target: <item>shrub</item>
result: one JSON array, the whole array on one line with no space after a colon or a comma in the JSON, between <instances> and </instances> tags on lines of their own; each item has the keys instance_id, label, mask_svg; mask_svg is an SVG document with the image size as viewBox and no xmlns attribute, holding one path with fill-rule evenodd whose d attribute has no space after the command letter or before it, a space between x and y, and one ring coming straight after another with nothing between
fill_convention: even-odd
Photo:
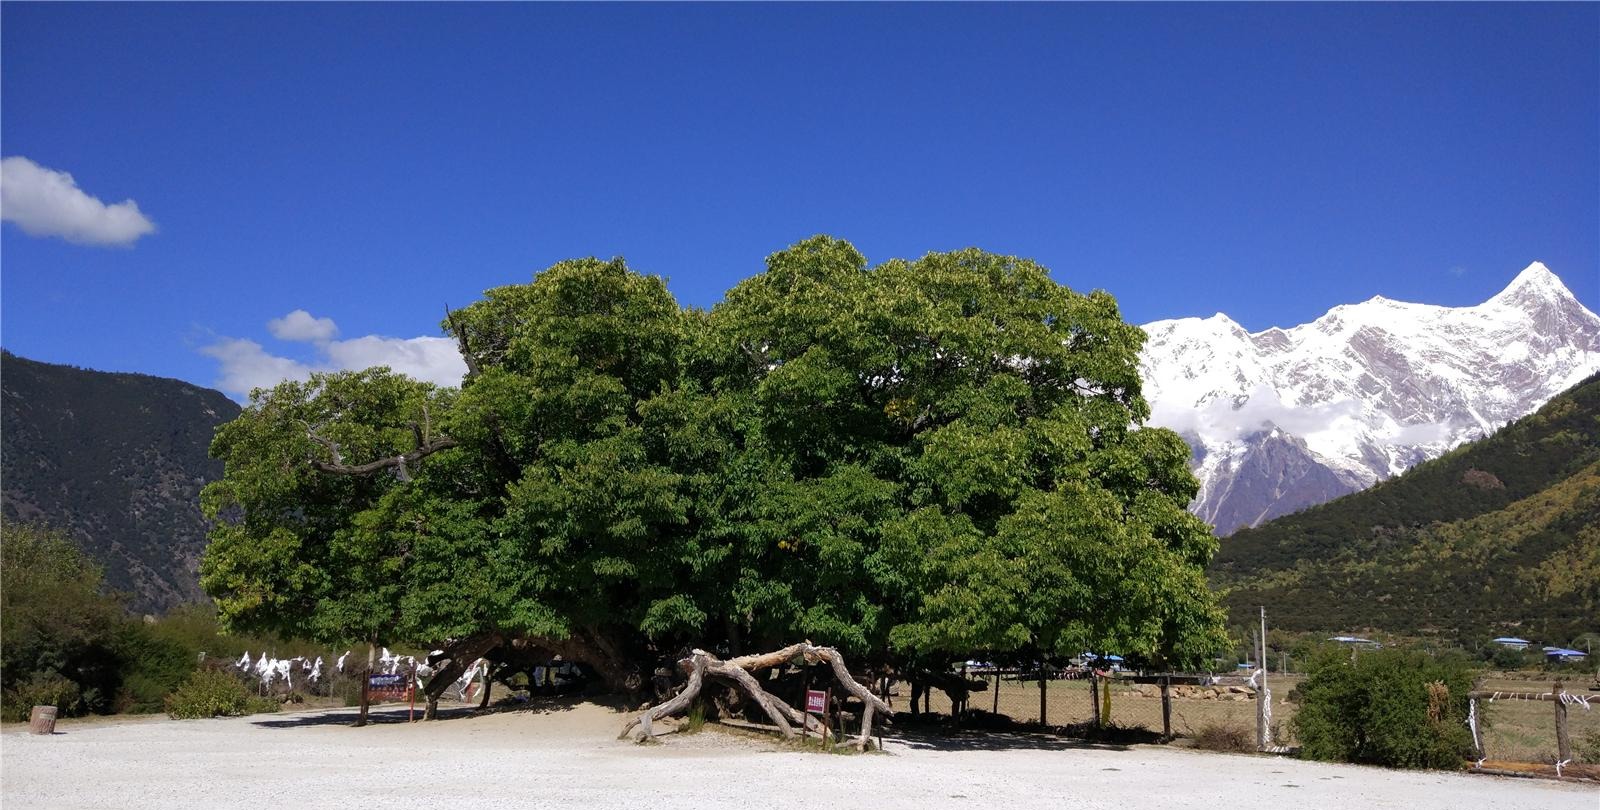
<instances>
[{"instance_id":1,"label":"shrub","mask_svg":"<svg viewBox=\"0 0 1600 810\"><path fill-rule=\"evenodd\" d=\"M58 705L62 716L109 711L120 681L121 668L115 648L116 635L126 622L120 602L102 593L102 572L63 532L39 525L6 521L0 529L0 666L8 692L35 683L36 679L64 679L76 684L76 698L68 705Z\"/></svg>"},{"instance_id":2,"label":"shrub","mask_svg":"<svg viewBox=\"0 0 1600 810\"><path fill-rule=\"evenodd\" d=\"M1322 656L1314 663L1307 680L1300 686L1301 704L1294 722L1304 758L1411 768L1458 768L1471 752L1471 736L1465 721L1473 675L1460 657L1438 657L1402 650L1384 650L1362 654L1353 662L1340 655Z\"/></svg>"},{"instance_id":3,"label":"shrub","mask_svg":"<svg viewBox=\"0 0 1600 810\"><path fill-rule=\"evenodd\" d=\"M683 730L687 734L697 733L703 730L706 722L706 708L704 703L700 701L696 701L692 706L686 717L686 723Z\"/></svg>"},{"instance_id":4,"label":"shrub","mask_svg":"<svg viewBox=\"0 0 1600 810\"><path fill-rule=\"evenodd\" d=\"M180 687L196 668L197 654L177 641L157 635L149 624L130 622L118 640L117 651L121 666L121 685L116 706L118 712L148 713L163 711L165 697Z\"/></svg>"},{"instance_id":5,"label":"shrub","mask_svg":"<svg viewBox=\"0 0 1600 810\"><path fill-rule=\"evenodd\" d=\"M1506 670L1516 670L1526 665L1527 656L1523 651L1495 644L1490 653L1490 660L1497 669Z\"/></svg>"},{"instance_id":6,"label":"shrub","mask_svg":"<svg viewBox=\"0 0 1600 810\"><path fill-rule=\"evenodd\" d=\"M77 684L58 675L38 673L21 683L8 686L0 700L0 717L9 722L28 721L33 705L57 706L59 716L70 716L81 713L82 694Z\"/></svg>"},{"instance_id":7,"label":"shrub","mask_svg":"<svg viewBox=\"0 0 1600 810\"><path fill-rule=\"evenodd\" d=\"M1578 757L1580 761L1589 764L1600 765L1600 730L1588 730L1578 742Z\"/></svg>"},{"instance_id":8,"label":"shrub","mask_svg":"<svg viewBox=\"0 0 1600 810\"><path fill-rule=\"evenodd\" d=\"M1203 726L1194 734L1193 739L1197 748L1208 750L1225 752L1246 753L1255 751L1254 731L1243 726L1231 724L1208 724Z\"/></svg>"},{"instance_id":9,"label":"shrub","mask_svg":"<svg viewBox=\"0 0 1600 810\"><path fill-rule=\"evenodd\" d=\"M256 697L234 676L222 671L202 669L193 673L180 687L165 699L167 715L175 719L192 719L225 716L236 716L277 710L275 701Z\"/></svg>"}]
</instances>

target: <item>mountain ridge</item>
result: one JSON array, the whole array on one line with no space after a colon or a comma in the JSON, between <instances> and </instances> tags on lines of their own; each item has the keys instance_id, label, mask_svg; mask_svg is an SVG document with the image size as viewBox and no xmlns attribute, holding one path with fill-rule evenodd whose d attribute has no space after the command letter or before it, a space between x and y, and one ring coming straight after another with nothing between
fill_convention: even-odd
<instances>
[{"instance_id":1,"label":"mountain ridge","mask_svg":"<svg viewBox=\"0 0 1600 810\"><path fill-rule=\"evenodd\" d=\"M1146 395L1153 407L1152 423L1173 428L1190 443L1202 489L1191 508L1224 535L1372 485L1523 416L1600 367L1600 317L1586 309L1547 266L1533 261L1498 294L1473 307L1453 307L1396 301L1378 295L1357 304L1341 304L1307 324L1250 333L1226 315L1154 321L1144 327L1150 338L1140 359Z\"/></svg>"},{"instance_id":2,"label":"mountain ridge","mask_svg":"<svg viewBox=\"0 0 1600 810\"><path fill-rule=\"evenodd\" d=\"M1225 537L1207 573L1236 619L1249 616L1258 604L1267 606L1277 626L1292 630L1449 633L1524 632L1559 641L1593 630L1600 608L1600 375L1596 373L1531 414L1488 437L1459 447L1376 486Z\"/></svg>"},{"instance_id":3,"label":"mountain ridge","mask_svg":"<svg viewBox=\"0 0 1600 810\"><path fill-rule=\"evenodd\" d=\"M108 585L129 594L129 607L142 612L162 612L180 604L205 600L195 572L206 542L206 524L199 506L199 489L222 474L221 463L209 458L209 446L216 427L240 413L239 405L221 393L178 380L140 374L103 372L38 362L0 350L0 513L6 521L38 521L66 531L92 559L104 566Z\"/></svg>"}]
</instances>

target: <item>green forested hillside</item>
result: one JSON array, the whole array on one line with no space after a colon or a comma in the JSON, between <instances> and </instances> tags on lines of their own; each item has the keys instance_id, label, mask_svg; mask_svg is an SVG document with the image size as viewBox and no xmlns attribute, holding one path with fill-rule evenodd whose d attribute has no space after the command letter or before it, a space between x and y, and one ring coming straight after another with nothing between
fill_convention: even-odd
<instances>
[{"instance_id":1,"label":"green forested hillside","mask_svg":"<svg viewBox=\"0 0 1600 810\"><path fill-rule=\"evenodd\" d=\"M130 593L130 608L156 613L179 604L204 600L195 570L205 543L206 524L199 507L199 489L222 474L221 463L208 458L208 448L217 426L239 414L239 407L221 393L179 381L136 374L106 373L32 361L6 352L0 360L0 502L5 522L41 523L62 529L104 570L108 586Z\"/></svg>"},{"instance_id":2,"label":"green forested hillside","mask_svg":"<svg viewBox=\"0 0 1600 810\"><path fill-rule=\"evenodd\" d=\"M1558 643L1600 625L1600 375L1592 376L1542 408L1488 438L1463 447L1372 488L1225 538L1209 572L1214 585L1228 589L1226 603L1237 620L1264 604L1278 627L1291 630L1380 630L1476 637L1499 630Z\"/></svg>"}]
</instances>

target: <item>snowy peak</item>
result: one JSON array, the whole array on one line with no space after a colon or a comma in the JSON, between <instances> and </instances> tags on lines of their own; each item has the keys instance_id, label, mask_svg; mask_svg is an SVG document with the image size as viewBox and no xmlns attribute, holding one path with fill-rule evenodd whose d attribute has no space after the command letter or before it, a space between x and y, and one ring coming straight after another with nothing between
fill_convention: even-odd
<instances>
[{"instance_id":1,"label":"snowy peak","mask_svg":"<svg viewBox=\"0 0 1600 810\"><path fill-rule=\"evenodd\" d=\"M1154 424L1175 429L1191 443L1202 491L1193 508L1223 533L1369 486L1526 414L1600 368L1600 317L1586 309L1545 265L1535 262L1519 273L1505 290L1481 305L1454 308L1374 297L1360 303L1336 306L1309 324L1250 333L1224 314L1149 323L1141 367Z\"/></svg>"},{"instance_id":2,"label":"snowy peak","mask_svg":"<svg viewBox=\"0 0 1600 810\"><path fill-rule=\"evenodd\" d=\"M1486 305L1499 305L1523 308L1556 302L1563 303L1570 302L1577 304L1576 299L1562 281L1542 262L1535 261L1519 273L1506 288L1486 302Z\"/></svg>"}]
</instances>

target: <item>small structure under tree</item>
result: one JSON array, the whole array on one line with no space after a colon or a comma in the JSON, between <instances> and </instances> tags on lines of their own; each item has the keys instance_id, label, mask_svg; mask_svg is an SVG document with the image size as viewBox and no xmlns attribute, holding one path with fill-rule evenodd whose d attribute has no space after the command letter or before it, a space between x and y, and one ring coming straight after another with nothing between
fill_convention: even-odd
<instances>
[{"instance_id":1,"label":"small structure under tree","mask_svg":"<svg viewBox=\"0 0 1600 810\"><path fill-rule=\"evenodd\" d=\"M741 692L761 708L786 740L796 735L794 725L826 735L827 727L815 717L791 707L787 702L765 690L751 672L789 665L809 666L821 663L828 664L837 682L844 691L862 701L864 708L860 735L855 744L857 750L865 750L871 735L874 713L880 711L886 718L892 714L889 705L851 675L838 651L830 647L820 647L805 641L768 653L741 656L724 661L698 648L678 662L678 667L688 676L687 684L676 696L648 709L625 725L618 739L628 738L638 732L640 739L655 739L652 723L666 717L686 713L700 696L707 678L718 679Z\"/></svg>"}]
</instances>

